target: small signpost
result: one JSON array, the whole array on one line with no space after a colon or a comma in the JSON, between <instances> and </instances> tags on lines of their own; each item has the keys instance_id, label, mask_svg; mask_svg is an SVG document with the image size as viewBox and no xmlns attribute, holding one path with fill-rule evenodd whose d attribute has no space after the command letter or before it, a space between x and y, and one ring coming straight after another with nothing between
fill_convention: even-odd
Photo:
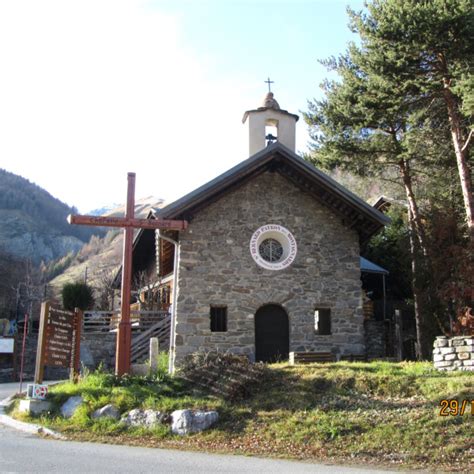
<instances>
[{"instance_id":1,"label":"small signpost","mask_svg":"<svg viewBox=\"0 0 474 474\"><path fill-rule=\"evenodd\" d=\"M27 397L31 399L45 400L48 392L48 387L47 385L39 384L28 384L27 387Z\"/></svg>"},{"instance_id":2,"label":"small signpost","mask_svg":"<svg viewBox=\"0 0 474 474\"><path fill-rule=\"evenodd\" d=\"M128 173L127 196L126 213L124 218L112 217L72 215L68 216L68 223L75 224L93 226L102 226L119 227L124 228L124 238L122 268L121 297L121 316L118 328L116 351L116 374L120 376L130 372L131 332L130 312L131 292L132 266L133 234L134 229L142 228L149 229L183 230L187 228L187 221L181 220L145 219L137 219L134 217L135 203L135 173Z\"/></svg>"},{"instance_id":3,"label":"small signpost","mask_svg":"<svg viewBox=\"0 0 474 474\"><path fill-rule=\"evenodd\" d=\"M80 357L80 343L82 323L82 312L78 308L74 311L65 311L51 306L49 302L42 302L35 372L35 384L41 384L43 380L45 366L54 367L70 368L72 378L76 379L79 373Z\"/></svg>"}]
</instances>

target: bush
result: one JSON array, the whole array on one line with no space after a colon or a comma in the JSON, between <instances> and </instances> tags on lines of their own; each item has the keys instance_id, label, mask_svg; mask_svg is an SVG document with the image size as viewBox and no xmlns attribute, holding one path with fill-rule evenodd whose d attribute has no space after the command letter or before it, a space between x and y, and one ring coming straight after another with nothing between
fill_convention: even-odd
<instances>
[{"instance_id":1,"label":"bush","mask_svg":"<svg viewBox=\"0 0 474 474\"><path fill-rule=\"evenodd\" d=\"M86 310L92 308L94 304L93 289L85 283L76 282L78 283L68 283L63 286L62 293L63 308L72 312L76 307L82 310Z\"/></svg>"},{"instance_id":2,"label":"bush","mask_svg":"<svg viewBox=\"0 0 474 474\"><path fill-rule=\"evenodd\" d=\"M258 386L258 383L262 378L267 370L263 363L259 363L253 364L244 356L220 352L212 352L202 353L193 353L186 357L180 367L179 375L194 386L198 388L205 393L210 393L228 400L234 400L248 398L251 394L252 387Z\"/></svg>"}]
</instances>

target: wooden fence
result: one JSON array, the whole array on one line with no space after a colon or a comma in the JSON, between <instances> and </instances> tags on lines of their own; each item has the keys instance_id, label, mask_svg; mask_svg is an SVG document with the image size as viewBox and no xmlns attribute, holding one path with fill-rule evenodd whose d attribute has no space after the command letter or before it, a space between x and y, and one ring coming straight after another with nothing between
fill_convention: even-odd
<instances>
[{"instance_id":1,"label":"wooden fence","mask_svg":"<svg viewBox=\"0 0 474 474\"><path fill-rule=\"evenodd\" d=\"M85 311L83 319L83 334L95 334L107 332L116 332L120 318L120 311ZM132 328L132 333L142 332L146 331L159 322L169 318L169 313L166 311L131 311L130 317Z\"/></svg>"}]
</instances>

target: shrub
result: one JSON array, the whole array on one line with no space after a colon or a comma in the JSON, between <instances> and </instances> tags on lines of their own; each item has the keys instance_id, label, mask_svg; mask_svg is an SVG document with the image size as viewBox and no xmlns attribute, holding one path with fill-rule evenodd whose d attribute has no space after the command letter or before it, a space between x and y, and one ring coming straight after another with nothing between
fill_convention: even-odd
<instances>
[{"instance_id":1,"label":"shrub","mask_svg":"<svg viewBox=\"0 0 474 474\"><path fill-rule=\"evenodd\" d=\"M186 357L180 367L180 376L203 392L212 394L227 400L235 400L250 397L253 387L257 386L267 369L263 363L259 363L253 364L244 356L221 352L193 353Z\"/></svg>"},{"instance_id":2,"label":"shrub","mask_svg":"<svg viewBox=\"0 0 474 474\"><path fill-rule=\"evenodd\" d=\"M82 310L86 310L92 308L94 304L93 289L85 283L76 282L78 283L67 283L63 286L62 293L62 297L63 305L64 309L71 311L76 307Z\"/></svg>"}]
</instances>

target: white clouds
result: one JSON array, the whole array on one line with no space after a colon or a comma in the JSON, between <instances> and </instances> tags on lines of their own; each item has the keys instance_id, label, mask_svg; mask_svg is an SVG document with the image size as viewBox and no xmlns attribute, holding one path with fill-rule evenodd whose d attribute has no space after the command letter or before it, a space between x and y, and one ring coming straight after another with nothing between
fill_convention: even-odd
<instances>
[{"instance_id":1,"label":"white clouds","mask_svg":"<svg viewBox=\"0 0 474 474\"><path fill-rule=\"evenodd\" d=\"M244 129L240 121L244 110L255 106L255 89L242 77L226 78L218 66L205 52L197 57L192 49L183 44L178 18L154 9L145 9L140 2L122 1L11 1L0 2L0 166L23 176L44 187L61 200L77 205L83 211L111 202L124 201L127 171L137 172L137 196L151 195L172 199L192 189L246 157Z\"/></svg>"}]
</instances>

